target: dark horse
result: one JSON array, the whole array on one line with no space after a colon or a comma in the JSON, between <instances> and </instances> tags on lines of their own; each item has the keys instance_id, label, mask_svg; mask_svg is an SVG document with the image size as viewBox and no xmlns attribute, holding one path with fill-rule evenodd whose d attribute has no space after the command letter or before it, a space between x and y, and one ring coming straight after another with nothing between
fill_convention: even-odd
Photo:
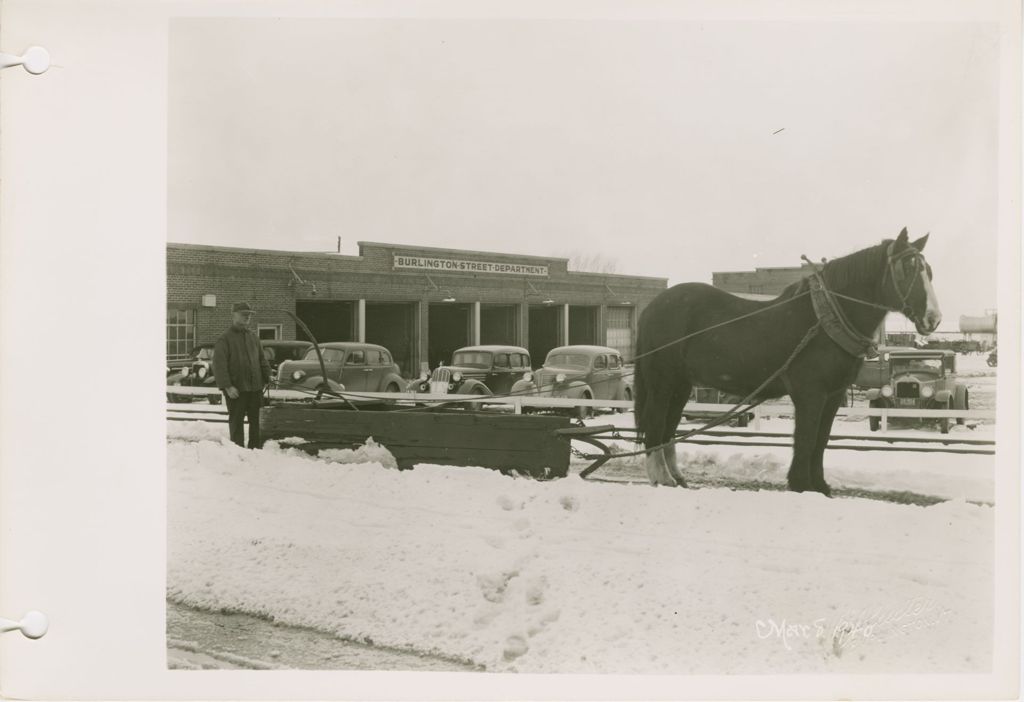
<instances>
[{"instance_id":1,"label":"dark horse","mask_svg":"<svg viewBox=\"0 0 1024 702\"><path fill-rule=\"evenodd\" d=\"M786 363L818 318L809 290L812 280L806 278L787 287L775 300L759 301L744 299L702 283L678 284L658 295L640 315L637 344L635 403L637 429L648 452L646 467L651 484L686 485L677 467L674 437L693 385L708 386L746 398ZM931 270L921 253L929 235L911 243L904 228L897 238L827 262L821 269L821 276L847 327L863 340L875 335L888 311L899 311L913 321L919 333L928 334L936 329L941 318L931 281ZM843 340L820 328L780 375L758 393L757 400L789 395L795 407L794 449L787 480L790 490L830 492L824 477L823 455L837 411L864 358L838 342ZM694 335L702 330L721 324L718 328Z\"/></svg>"}]
</instances>

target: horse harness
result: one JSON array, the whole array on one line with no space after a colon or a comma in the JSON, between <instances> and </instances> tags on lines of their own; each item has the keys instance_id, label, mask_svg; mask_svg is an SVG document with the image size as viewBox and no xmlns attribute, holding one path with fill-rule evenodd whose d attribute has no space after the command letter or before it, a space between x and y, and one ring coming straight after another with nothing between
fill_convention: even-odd
<instances>
[{"instance_id":1,"label":"horse harness","mask_svg":"<svg viewBox=\"0 0 1024 702\"><path fill-rule=\"evenodd\" d=\"M826 286L820 273L816 269L813 274L806 278L814 311L821 327L829 337L846 352L852 356L862 358L871 358L877 355L877 344L874 339L859 332L850 322L834 297Z\"/></svg>"},{"instance_id":2,"label":"horse harness","mask_svg":"<svg viewBox=\"0 0 1024 702\"><path fill-rule=\"evenodd\" d=\"M893 287L900 304L900 312L909 319L916 322L915 315L909 303L909 299L920 277L921 269L928 270L928 265L925 261L922 253L912 246L908 246L902 251L894 255L893 250L896 242L894 241L887 247L887 265L882 282L883 287L887 277L892 279ZM913 264L914 272L908 285L902 263L905 258L910 258Z\"/></svg>"},{"instance_id":3,"label":"horse harness","mask_svg":"<svg viewBox=\"0 0 1024 702\"><path fill-rule=\"evenodd\" d=\"M827 288L820 269L812 263L812 274L806 279L816 316L827 335L846 352L855 357L870 358L877 356L877 344L874 339L863 334L851 324L831 291ZM916 319L909 303L909 299L919 278L922 266L927 266L920 251L911 246L894 255L892 241L887 248L887 263L882 282L883 287L887 278L891 278L900 306L899 311L911 320ZM913 262L914 272L909 284L902 263L908 257Z\"/></svg>"}]
</instances>

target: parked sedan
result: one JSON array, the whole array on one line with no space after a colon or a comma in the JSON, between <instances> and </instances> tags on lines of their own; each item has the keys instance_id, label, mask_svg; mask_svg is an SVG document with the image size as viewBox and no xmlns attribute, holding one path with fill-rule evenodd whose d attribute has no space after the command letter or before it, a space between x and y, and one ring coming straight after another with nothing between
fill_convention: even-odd
<instances>
[{"instance_id":1,"label":"parked sedan","mask_svg":"<svg viewBox=\"0 0 1024 702\"><path fill-rule=\"evenodd\" d=\"M177 403L188 403L194 399L195 395L177 394L169 390L175 386L217 388L213 376L213 356L215 342L203 342L195 346L191 352L188 361L183 363L178 367L169 366L167 381L168 388L167 401ZM213 404L220 403L222 398L218 395L211 395L208 400Z\"/></svg>"},{"instance_id":2,"label":"parked sedan","mask_svg":"<svg viewBox=\"0 0 1024 702\"><path fill-rule=\"evenodd\" d=\"M514 394L593 400L622 400L629 401L633 399L632 373L627 370L619 352L609 347L586 345L572 345L553 349L549 352L541 369L518 382L511 388ZM584 416L590 415L590 407L581 407L577 409L577 415Z\"/></svg>"},{"instance_id":3,"label":"parked sedan","mask_svg":"<svg viewBox=\"0 0 1024 702\"><path fill-rule=\"evenodd\" d=\"M315 347L310 347L300 361L286 360L279 365L276 378L279 387L286 389L307 389L312 391L321 387L325 380L329 388L335 391L368 392L400 392L407 382L401 377L399 366L394 363L390 352L382 346L358 342L331 342L320 345L327 377L323 378Z\"/></svg>"},{"instance_id":4,"label":"parked sedan","mask_svg":"<svg viewBox=\"0 0 1024 702\"><path fill-rule=\"evenodd\" d=\"M282 362L290 360L301 360L313 346L312 342L292 340L261 340L261 346L270 366L272 373L276 372Z\"/></svg>"},{"instance_id":5,"label":"parked sedan","mask_svg":"<svg viewBox=\"0 0 1024 702\"><path fill-rule=\"evenodd\" d=\"M407 390L420 393L487 395L508 393L515 383L531 372L530 357L527 349L517 346L495 345L480 345L461 348L453 352L451 366L438 366L431 374L423 373L420 378L408 383Z\"/></svg>"}]
</instances>

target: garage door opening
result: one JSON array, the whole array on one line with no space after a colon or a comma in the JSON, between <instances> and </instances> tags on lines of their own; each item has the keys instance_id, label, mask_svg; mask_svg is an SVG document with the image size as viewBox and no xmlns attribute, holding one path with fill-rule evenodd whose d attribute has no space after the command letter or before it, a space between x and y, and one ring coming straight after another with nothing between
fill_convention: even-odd
<instances>
[{"instance_id":1,"label":"garage door opening","mask_svg":"<svg viewBox=\"0 0 1024 702\"><path fill-rule=\"evenodd\" d=\"M355 303L350 301L306 300L298 300L296 304L296 314L309 328L318 343L355 340ZM297 340L312 341L299 325L296 325L296 336Z\"/></svg>"},{"instance_id":2,"label":"garage door opening","mask_svg":"<svg viewBox=\"0 0 1024 702\"><path fill-rule=\"evenodd\" d=\"M366 307L365 333L367 342L383 346L390 351L394 361L400 367L403 377L409 378L413 377L413 359L415 344L415 306L411 303L373 303L367 302Z\"/></svg>"},{"instance_id":3,"label":"garage door opening","mask_svg":"<svg viewBox=\"0 0 1024 702\"><path fill-rule=\"evenodd\" d=\"M534 368L539 367L543 362L549 351L559 345L559 330L560 308L551 306L531 306L529 310L528 348Z\"/></svg>"},{"instance_id":4,"label":"garage door opening","mask_svg":"<svg viewBox=\"0 0 1024 702\"><path fill-rule=\"evenodd\" d=\"M632 361L634 354L634 308L625 306L607 307L606 322L606 340L605 345L614 348L628 361Z\"/></svg>"},{"instance_id":5,"label":"garage door opening","mask_svg":"<svg viewBox=\"0 0 1024 702\"><path fill-rule=\"evenodd\" d=\"M480 312L480 344L503 344L514 345L517 341L517 325L516 321L518 308L513 305L481 305Z\"/></svg>"},{"instance_id":6,"label":"garage door opening","mask_svg":"<svg viewBox=\"0 0 1024 702\"><path fill-rule=\"evenodd\" d=\"M428 359L431 369L441 364L450 365L452 352L461 347L469 345L470 334L470 307L465 304L441 303L431 303L428 312Z\"/></svg>"},{"instance_id":7,"label":"garage door opening","mask_svg":"<svg viewBox=\"0 0 1024 702\"><path fill-rule=\"evenodd\" d=\"M568 344L577 345L591 345L599 343L597 331L597 308L592 306L569 306L569 337Z\"/></svg>"}]
</instances>

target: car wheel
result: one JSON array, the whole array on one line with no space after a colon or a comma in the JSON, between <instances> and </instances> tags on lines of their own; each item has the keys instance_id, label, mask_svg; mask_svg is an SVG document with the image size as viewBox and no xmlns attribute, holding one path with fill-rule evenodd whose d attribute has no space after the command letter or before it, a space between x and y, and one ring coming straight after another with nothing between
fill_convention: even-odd
<instances>
[{"instance_id":1,"label":"car wheel","mask_svg":"<svg viewBox=\"0 0 1024 702\"><path fill-rule=\"evenodd\" d=\"M623 401L631 401L633 400L631 388L625 388L623 394ZM622 413L630 412L630 408L618 408L615 412Z\"/></svg>"},{"instance_id":2,"label":"car wheel","mask_svg":"<svg viewBox=\"0 0 1024 702\"><path fill-rule=\"evenodd\" d=\"M948 434L950 429L950 418L944 417L939 420L940 433L944 434ZM951 399L947 401L945 408L946 410L952 409L953 404Z\"/></svg>"},{"instance_id":3,"label":"car wheel","mask_svg":"<svg viewBox=\"0 0 1024 702\"><path fill-rule=\"evenodd\" d=\"M869 427L870 431L879 431L881 424L881 417L873 416L869 416ZM873 401L869 402L869 407L872 409L877 409L880 407Z\"/></svg>"},{"instance_id":4,"label":"car wheel","mask_svg":"<svg viewBox=\"0 0 1024 702\"><path fill-rule=\"evenodd\" d=\"M963 407L961 409L965 410L969 410L969 393L965 391ZM966 418L956 418L956 423L960 425L964 425L966 421Z\"/></svg>"},{"instance_id":5,"label":"car wheel","mask_svg":"<svg viewBox=\"0 0 1024 702\"><path fill-rule=\"evenodd\" d=\"M592 417L594 408L586 406L581 406L576 408L575 409L575 417L582 420ZM588 394L584 394L581 399L590 400L593 398Z\"/></svg>"},{"instance_id":6,"label":"car wheel","mask_svg":"<svg viewBox=\"0 0 1024 702\"><path fill-rule=\"evenodd\" d=\"M399 387L396 384L392 383L386 387L385 392L390 393L399 393L400 391Z\"/></svg>"},{"instance_id":7,"label":"car wheel","mask_svg":"<svg viewBox=\"0 0 1024 702\"><path fill-rule=\"evenodd\" d=\"M467 402L461 403L452 406L471 411L478 411L482 409L482 403L476 402ZM464 393L473 396L485 396L489 394L485 388L478 385L473 388L469 393Z\"/></svg>"},{"instance_id":8,"label":"car wheel","mask_svg":"<svg viewBox=\"0 0 1024 702\"><path fill-rule=\"evenodd\" d=\"M221 394L208 396L209 403L214 405L218 405L222 404L223 400L223 396Z\"/></svg>"}]
</instances>

